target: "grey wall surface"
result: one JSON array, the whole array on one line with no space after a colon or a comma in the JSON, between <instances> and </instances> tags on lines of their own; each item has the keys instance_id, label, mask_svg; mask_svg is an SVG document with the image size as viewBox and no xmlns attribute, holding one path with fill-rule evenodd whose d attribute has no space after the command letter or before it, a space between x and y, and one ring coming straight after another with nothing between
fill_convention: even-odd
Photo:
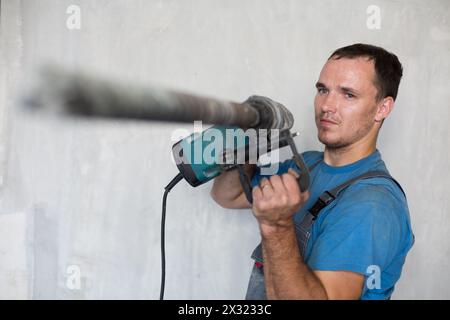
<instances>
[{"instance_id":1,"label":"grey wall surface","mask_svg":"<svg viewBox=\"0 0 450 320\"><path fill-rule=\"evenodd\" d=\"M296 143L300 150L323 149L317 140L313 116L314 85L325 59L338 47L358 42L380 45L396 53L404 65L404 76L394 111L383 127L378 146L391 172L402 184L408 196L416 243L407 260L393 298L450 299L450 251L449 162L450 2L445 0L415 1L269 1L217 1L38 0L1 0L0 130L0 298L50 298L67 299L120 298L154 299L158 297L160 276L160 217L162 189L178 171L170 159L171 135L180 125L107 122L59 122L37 119L18 111L18 98L30 84L36 67L48 61L124 82L145 85L155 84L243 102L251 94L266 95L288 106L296 118L295 128L302 133ZM252 262L249 257L259 238L257 227L250 210L224 210L209 198L210 183L196 189L180 182L169 196L167 226L167 274L166 297L170 299L240 299L244 296ZM76 4L81 10L81 29L68 29L66 8ZM368 23L371 5L380 7L380 29L372 29Z\"/></svg>"}]
</instances>

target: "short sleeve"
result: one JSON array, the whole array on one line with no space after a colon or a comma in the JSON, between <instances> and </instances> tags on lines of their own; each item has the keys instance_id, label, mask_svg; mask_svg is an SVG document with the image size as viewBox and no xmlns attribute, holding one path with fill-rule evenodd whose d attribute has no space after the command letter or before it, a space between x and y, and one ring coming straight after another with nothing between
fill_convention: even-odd
<instances>
[{"instance_id":1,"label":"short sleeve","mask_svg":"<svg viewBox=\"0 0 450 320\"><path fill-rule=\"evenodd\" d=\"M400 249L402 242L402 223L403 225L401 209L395 199L383 186L370 186L366 185L349 191L346 195L342 197L330 211L322 223L318 231L319 235L315 241L307 262L311 269L335 271L339 270L350 271L366 275L370 267L376 266L384 270Z\"/></svg>"}]
</instances>

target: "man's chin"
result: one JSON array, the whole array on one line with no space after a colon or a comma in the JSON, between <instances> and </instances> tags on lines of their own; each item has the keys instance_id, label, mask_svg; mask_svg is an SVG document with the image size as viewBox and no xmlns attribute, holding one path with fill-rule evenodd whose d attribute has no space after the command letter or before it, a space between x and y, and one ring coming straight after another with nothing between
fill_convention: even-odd
<instances>
[{"instance_id":1,"label":"man's chin","mask_svg":"<svg viewBox=\"0 0 450 320\"><path fill-rule=\"evenodd\" d=\"M318 137L319 141L323 144L329 149L337 149L342 148L347 146L349 144L343 143L344 142L338 140L334 140L329 138L322 137L319 135Z\"/></svg>"}]
</instances>

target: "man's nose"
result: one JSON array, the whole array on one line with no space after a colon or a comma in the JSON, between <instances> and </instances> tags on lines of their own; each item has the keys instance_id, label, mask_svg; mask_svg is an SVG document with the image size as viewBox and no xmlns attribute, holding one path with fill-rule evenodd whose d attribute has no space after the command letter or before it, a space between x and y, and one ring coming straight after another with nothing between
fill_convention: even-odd
<instances>
[{"instance_id":1,"label":"man's nose","mask_svg":"<svg viewBox=\"0 0 450 320\"><path fill-rule=\"evenodd\" d=\"M321 110L323 113L332 112L330 113L335 113L338 107L338 100L336 94L332 92L329 92L322 101Z\"/></svg>"}]
</instances>

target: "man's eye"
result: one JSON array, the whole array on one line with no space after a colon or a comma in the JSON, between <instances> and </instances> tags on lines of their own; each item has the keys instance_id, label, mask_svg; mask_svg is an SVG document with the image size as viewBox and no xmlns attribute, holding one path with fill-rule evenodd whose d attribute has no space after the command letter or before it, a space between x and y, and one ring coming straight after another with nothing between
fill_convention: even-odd
<instances>
[{"instance_id":1,"label":"man's eye","mask_svg":"<svg viewBox=\"0 0 450 320\"><path fill-rule=\"evenodd\" d=\"M318 93L321 94L327 93L327 89L325 88L317 88Z\"/></svg>"},{"instance_id":2,"label":"man's eye","mask_svg":"<svg viewBox=\"0 0 450 320\"><path fill-rule=\"evenodd\" d=\"M345 94L347 98L351 99L355 98L355 95L354 95L350 93L347 93Z\"/></svg>"}]
</instances>

